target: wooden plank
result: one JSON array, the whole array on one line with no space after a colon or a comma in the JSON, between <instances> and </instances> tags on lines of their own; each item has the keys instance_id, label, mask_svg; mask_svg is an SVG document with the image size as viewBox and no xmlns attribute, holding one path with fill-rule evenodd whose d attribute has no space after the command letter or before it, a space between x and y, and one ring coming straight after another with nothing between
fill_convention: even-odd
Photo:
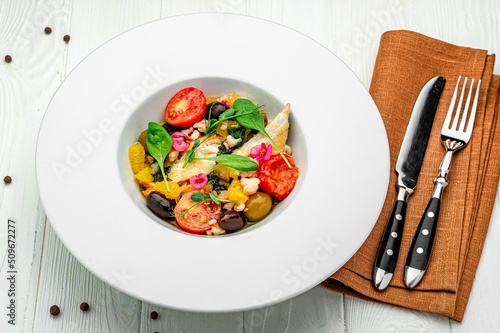
<instances>
[{"instance_id":1,"label":"wooden plank","mask_svg":"<svg viewBox=\"0 0 500 333\"><path fill-rule=\"evenodd\" d=\"M388 305L369 302L349 296L345 296L345 303L346 307L345 312L346 332L393 332L397 333L410 332L440 332L447 333L450 331L448 318L441 316L441 315L410 310Z\"/></svg>"},{"instance_id":2,"label":"wooden plank","mask_svg":"<svg viewBox=\"0 0 500 333\"><path fill-rule=\"evenodd\" d=\"M141 328L140 332L170 332L174 333L179 332L234 333L239 332L243 332L242 314L239 312L235 313L215 314L207 314L173 310L156 306L143 302L141 320ZM158 312L158 318L154 320L150 318L153 311Z\"/></svg>"},{"instance_id":3,"label":"wooden plank","mask_svg":"<svg viewBox=\"0 0 500 333\"><path fill-rule=\"evenodd\" d=\"M369 87L379 45L380 37L384 31L404 28L404 23L402 17L402 5L400 1L394 0L381 0L366 2L358 0L347 2L339 0L334 0L335 44L334 52L358 77L366 87Z\"/></svg>"},{"instance_id":4,"label":"wooden plank","mask_svg":"<svg viewBox=\"0 0 500 333\"><path fill-rule=\"evenodd\" d=\"M95 49L114 37L124 32L137 26L160 18L161 0L137 1L120 1L116 0L108 1L100 1L92 0L90 1L75 1L73 5L71 20L71 40L68 44L68 49L67 72L71 71L81 60Z\"/></svg>"},{"instance_id":5,"label":"wooden plank","mask_svg":"<svg viewBox=\"0 0 500 333\"><path fill-rule=\"evenodd\" d=\"M319 285L311 290L294 298L272 306L245 312L244 323L244 332L248 333L257 332L295 332L299 333L304 332L344 332L344 315L342 306L342 302L343 295L326 289Z\"/></svg>"},{"instance_id":6,"label":"wooden plank","mask_svg":"<svg viewBox=\"0 0 500 333\"><path fill-rule=\"evenodd\" d=\"M34 331L41 332L139 332L140 326L141 302L111 287L87 271L65 248L50 227L49 227L46 234L43 255L44 260L40 271L40 286ZM137 2L105 1L92 0L92 1L76 1L72 3L70 25L64 33L72 36L67 46L67 65L64 73L71 71L86 55L106 41L122 32L141 24L159 18L160 14L160 1ZM54 318L49 315L49 307L54 304L60 305L61 314ZM90 305L91 310L84 313L79 308L79 304L84 301Z\"/></svg>"},{"instance_id":7,"label":"wooden plank","mask_svg":"<svg viewBox=\"0 0 500 333\"><path fill-rule=\"evenodd\" d=\"M7 309L3 313L0 328L0 332L18 332L31 330L33 325L45 223L45 216L40 207L36 183L34 155L38 130L48 102L61 81L60 73L63 66L63 56L64 44L57 34L66 28L69 9L68 3L37 1L2 1L0 8L0 200L0 272L1 307L5 310L10 299L15 301L15 326L9 324L7 320L13 319L6 316ZM7 254L7 223L9 217L15 221L15 263L11 268ZM9 296L10 282L6 279L12 275L10 271L15 271L15 295ZM7 185L1 180L7 175L12 176L12 183ZM53 33L48 35L43 32L46 26L52 27ZM13 58L11 63L4 62L4 57L7 53Z\"/></svg>"},{"instance_id":8,"label":"wooden plank","mask_svg":"<svg viewBox=\"0 0 500 333\"><path fill-rule=\"evenodd\" d=\"M207 12L225 13L242 14L246 14L247 0L211 0L207 1L175 0L163 0L161 8L161 17L166 17L178 15Z\"/></svg>"},{"instance_id":9,"label":"wooden plank","mask_svg":"<svg viewBox=\"0 0 500 333\"><path fill-rule=\"evenodd\" d=\"M35 330L37 332L139 332L139 326L141 302L120 292L94 276L79 263L59 240L49 224L46 235L41 276L41 283L37 306ZM49 309L56 304L60 310L60 314L56 317L51 316ZM90 310L86 312L80 311L80 305L83 301L89 304Z\"/></svg>"}]
</instances>

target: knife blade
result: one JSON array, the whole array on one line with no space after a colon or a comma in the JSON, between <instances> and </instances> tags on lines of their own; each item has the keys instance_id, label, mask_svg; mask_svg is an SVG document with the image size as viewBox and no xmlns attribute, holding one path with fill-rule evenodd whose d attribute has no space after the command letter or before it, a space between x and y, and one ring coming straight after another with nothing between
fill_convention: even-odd
<instances>
[{"instance_id":1,"label":"knife blade","mask_svg":"<svg viewBox=\"0 0 500 333\"><path fill-rule=\"evenodd\" d=\"M443 77L437 76L428 81L421 90L413 109L400 150L395 169L398 176L397 183L398 195L380 245L373 271L373 282L376 289L383 290L388 286L394 273L399 253L404 225L408 199L415 189L427 146L436 110L446 81Z\"/></svg>"}]
</instances>

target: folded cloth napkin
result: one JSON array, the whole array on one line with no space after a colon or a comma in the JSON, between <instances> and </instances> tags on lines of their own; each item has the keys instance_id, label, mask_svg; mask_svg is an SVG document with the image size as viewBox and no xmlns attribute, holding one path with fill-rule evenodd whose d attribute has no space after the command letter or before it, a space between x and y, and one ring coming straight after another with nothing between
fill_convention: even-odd
<instances>
[{"instance_id":1,"label":"folded cloth napkin","mask_svg":"<svg viewBox=\"0 0 500 333\"><path fill-rule=\"evenodd\" d=\"M428 80L437 75L445 77L447 81L436 114L425 157L416 189L409 199L404 232L397 266L391 283L385 291L377 291L372 284L372 274L378 248L397 196L396 174L392 171L386 200L378 220L372 232L357 253L338 271L321 284L327 288L368 300L390 304L417 310L439 313L458 321L462 321L485 239L497 190L500 174L500 123L497 116L500 111L499 95L500 77L493 74L495 55L488 55L487 51L452 45L411 31L388 31L382 36L370 89L370 93L379 109L386 128L389 142L392 169L394 169L399 151L415 101L421 89ZM444 192L433 252L425 274L420 284L413 290L405 288L403 280L405 262L413 236L434 189L433 179L438 175L438 169L445 152L440 139L440 132L459 75L482 82L473 134L468 146L454 155L448 180L449 184Z\"/></svg>"}]
</instances>

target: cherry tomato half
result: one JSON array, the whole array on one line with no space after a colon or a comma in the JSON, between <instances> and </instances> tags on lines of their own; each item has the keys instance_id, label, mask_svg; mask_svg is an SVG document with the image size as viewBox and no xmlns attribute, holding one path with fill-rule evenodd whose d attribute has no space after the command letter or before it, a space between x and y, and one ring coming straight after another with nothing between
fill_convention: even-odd
<instances>
[{"instance_id":1,"label":"cherry tomato half","mask_svg":"<svg viewBox=\"0 0 500 333\"><path fill-rule=\"evenodd\" d=\"M202 91L196 88L190 87L181 90L174 95L169 101L165 110L165 116L166 122L172 125L180 127L189 127L200 121L204 116L206 109L206 98Z\"/></svg>"},{"instance_id":2,"label":"cherry tomato half","mask_svg":"<svg viewBox=\"0 0 500 333\"><path fill-rule=\"evenodd\" d=\"M221 203L217 204L212 201L204 201L197 204L192 208L181 218L180 216L185 213L188 209L196 203L195 201L191 200L191 196L195 193L203 192L201 190L187 192L183 195L174 210L178 225L184 230L193 233L201 234L212 228L212 227L208 222L213 219L218 220L221 212Z\"/></svg>"},{"instance_id":3,"label":"cherry tomato half","mask_svg":"<svg viewBox=\"0 0 500 333\"><path fill-rule=\"evenodd\" d=\"M276 154L262 164L258 171L258 177L260 181L259 187L265 192L268 193L277 200L282 200L288 196L295 186L299 173L299 169L295 166L294 162L290 156L285 155L292 167L293 168L289 168L282 156L280 154Z\"/></svg>"}]
</instances>

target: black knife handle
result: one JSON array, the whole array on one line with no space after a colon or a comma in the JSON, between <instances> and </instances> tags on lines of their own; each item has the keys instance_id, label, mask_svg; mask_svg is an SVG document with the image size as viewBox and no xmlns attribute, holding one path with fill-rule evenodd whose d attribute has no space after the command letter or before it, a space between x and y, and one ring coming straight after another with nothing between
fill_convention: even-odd
<instances>
[{"instance_id":1,"label":"black knife handle","mask_svg":"<svg viewBox=\"0 0 500 333\"><path fill-rule=\"evenodd\" d=\"M422 217L414 237L407 257L406 266L424 271L425 271L429 260L435 237L441 202L440 198L432 197L430 200Z\"/></svg>"},{"instance_id":2,"label":"black knife handle","mask_svg":"<svg viewBox=\"0 0 500 333\"><path fill-rule=\"evenodd\" d=\"M389 220L379 249L375 267L382 269L390 273L394 273L399 253L404 226L407 204L407 202L402 200L397 200L394 206L391 216Z\"/></svg>"}]
</instances>

